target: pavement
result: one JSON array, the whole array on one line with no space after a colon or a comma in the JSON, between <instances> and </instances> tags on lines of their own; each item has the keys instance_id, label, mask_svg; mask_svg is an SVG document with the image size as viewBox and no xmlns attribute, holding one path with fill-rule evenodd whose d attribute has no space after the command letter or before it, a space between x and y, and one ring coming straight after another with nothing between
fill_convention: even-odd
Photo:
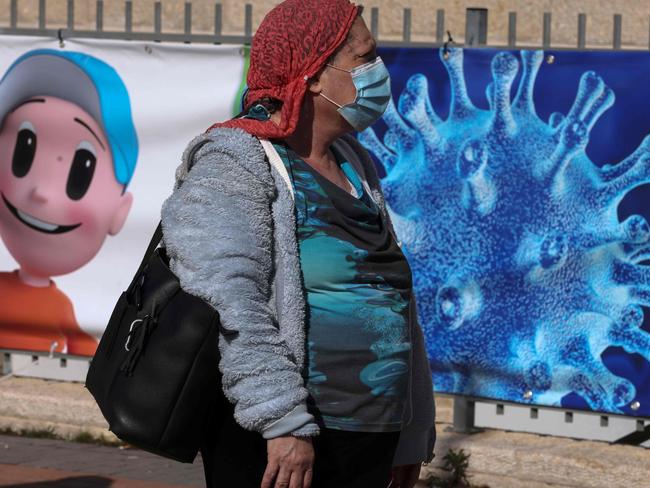
<instances>
[{"instance_id":1,"label":"pavement","mask_svg":"<svg viewBox=\"0 0 650 488\"><path fill-rule=\"evenodd\" d=\"M193 464L179 463L136 449L127 449L60 440L0 435L0 487L106 488L166 488L199 487L204 486L204 477L200 454Z\"/></svg>"},{"instance_id":2,"label":"pavement","mask_svg":"<svg viewBox=\"0 0 650 488\"><path fill-rule=\"evenodd\" d=\"M469 454L469 474L474 485L497 488L650 488L650 450L639 447L488 429L472 434L455 433L452 428L453 398L436 395L438 441L436 445L436 457L432 463L423 467L417 488L425 488L427 477L441 474L442 459L449 449L462 449ZM91 444L62 440L0 435L0 486L39 487L110 487L157 488L205 486L200 455L193 464L179 463L132 448ZM107 425L89 392L79 383L19 377L2 377L0 381L0 429L55 435L65 439L90 437L107 442L120 442L107 429Z\"/></svg>"}]
</instances>

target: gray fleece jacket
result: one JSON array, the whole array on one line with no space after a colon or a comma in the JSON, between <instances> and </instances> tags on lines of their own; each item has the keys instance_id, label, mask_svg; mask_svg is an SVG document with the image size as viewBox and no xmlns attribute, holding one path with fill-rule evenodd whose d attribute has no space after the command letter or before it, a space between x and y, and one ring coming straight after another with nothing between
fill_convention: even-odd
<instances>
[{"instance_id":1,"label":"gray fleece jacket","mask_svg":"<svg viewBox=\"0 0 650 488\"><path fill-rule=\"evenodd\" d=\"M319 429L306 405L308 393L302 374L306 367L306 297L302 282L293 199L284 175L269 161L258 139L239 129L218 128L196 137L187 147L177 172L174 191L161 207L163 241L170 259L170 266L184 290L205 300L218 310L221 319L220 362L225 396L234 404L235 420L244 428L259 432L266 439L288 434L303 436L318 435ZM432 460L435 436L433 391L429 366L413 295L410 305L411 371L401 434L392 465L412 464ZM345 136L335 141L335 146L353 165L370 191L392 229L374 165L367 153L353 137Z\"/></svg>"}]
</instances>

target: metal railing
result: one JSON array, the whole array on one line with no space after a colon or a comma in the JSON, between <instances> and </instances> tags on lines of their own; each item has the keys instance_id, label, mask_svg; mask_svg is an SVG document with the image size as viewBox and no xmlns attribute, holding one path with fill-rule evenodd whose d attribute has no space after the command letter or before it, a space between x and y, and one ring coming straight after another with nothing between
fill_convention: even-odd
<instances>
[{"instance_id":1,"label":"metal railing","mask_svg":"<svg viewBox=\"0 0 650 488\"><path fill-rule=\"evenodd\" d=\"M239 35L226 35L222 33L223 19L223 9L220 3L214 4L214 31L210 34L198 34L192 33L192 3L187 1L184 5L184 31L180 33L162 32L162 2L158 1L154 3L153 20L153 32L137 32L133 30L133 0L124 1L124 29L108 31L104 29L104 0L96 0L95 30L80 30L75 28L75 0L67 0L67 19L65 27L51 29L46 27L46 0L39 0L38 19L38 28L18 27L18 0L11 0L10 4L9 27L0 27L0 34L57 37L61 40L69 38L85 38L108 39L182 42L193 43L234 44L246 44L251 42L253 32L252 25L252 17L253 9L251 4L245 4L245 16L243 34Z\"/></svg>"},{"instance_id":2,"label":"metal railing","mask_svg":"<svg viewBox=\"0 0 650 488\"><path fill-rule=\"evenodd\" d=\"M122 30L104 30L104 0L96 0L95 28L90 30L80 30L75 27L75 0L67 0L66 23L58 28L48 28L46 24L46 0L39 0L38 5L37 27L23 27L18 25L18 0L11 0L9 4L9 25L0 27L0 34L13 35L49 36L57 37L62 41L67 38L88 38L183 42L187 43L250 44L253 34L253 4L244 4L244 22L240 34L228 35L223 33L224 22L222 5L215 2L213 10L213 31L209 33L194 33L192 22L192 2L184 2L183 32L162 32L162 2L158 1L153 4L153 30L148 32L133 31L133 0L124 1L124 25ZM435 13L435 30L426 35L431 41L412 41L412 24L413 14L411 8L403 8L402 36L400 40L382 38L379 31L380 8L369 8L369 28L380 45L403 47L436 47L453 41L450 31L445 28L445 9L438 9ZM470 8L466 10L465 27L465 41L456 45L478 47L487 46L488 26L488 8ZM551 12L545 12L540 20L542 24L542 45L532 46L519 45L517 39L517 12L508 12L506 43L502 46L494 45L489 47L520 48L542 48L567 49L566 43L563 47L553 46L551 33L552 17ZM587 49L587 15L581 12L577 17L577 43L574 49ZM622 45L622 15L617 14L613 16L613 30L611 49L618 50ZM650 49L650 28L648 34L648 49Z\"/></svg>"}]
</instances>

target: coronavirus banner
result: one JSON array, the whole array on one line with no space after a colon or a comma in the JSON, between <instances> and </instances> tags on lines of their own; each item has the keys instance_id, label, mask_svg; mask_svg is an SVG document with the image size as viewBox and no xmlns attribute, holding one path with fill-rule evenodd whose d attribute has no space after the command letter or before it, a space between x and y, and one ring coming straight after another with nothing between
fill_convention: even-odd
<instances>
[{"instance_id":1,"label":"coronavirus banner","mask_svg":"<svg viewBox=\"0 0 650 488\"><path fill-rule=\"evenodd\" d=\"M376 158L393 221L413 270L420 319L425 335L436 391L526 403L650 417L650 319L644 307L650 306L650 194L645 186L650 179L650 52L505 51L457 49L385 49L380 52L391 73L394 102L380 122L359 137Z\"/></svg>"},{"instance_id":2,"label":"coronavirus banner","mask_svg":"<svg viewBox=\"0 0 650 488\"><path fill-rule=\"evenodd\" d=\"M92 357L116 302L133 277L160 217L160 206L173 189L175 169L188 142L215 122L231 117L245 65L242 47L181 45L124 41L91 41L57 40L3 36L0 50L0 349L9 350L47 351Z\"/></svg>"}]
</instances>

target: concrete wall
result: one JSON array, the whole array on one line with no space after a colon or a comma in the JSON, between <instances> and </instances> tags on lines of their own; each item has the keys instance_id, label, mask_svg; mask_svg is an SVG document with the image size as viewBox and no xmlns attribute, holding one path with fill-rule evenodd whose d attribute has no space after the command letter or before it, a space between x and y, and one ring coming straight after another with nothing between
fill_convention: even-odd
<instances>
[{"instance_id":1,"label":"concrete wall","mask_svg":"<svg viewBox=\"0 0 650 488\"><path fill-rule=\"evenodd\" d=\"M552 12L552 44L559 47L576 46L578 13L587 13L587 44L591 47L608 47L612 45L614 13L623 15L623 48L647 49L650 42L650 0L537 0L531 1L511 0L367 0L363 2L367 9L365 16L369 25L371 6L380 8L379 38L386 40L401 40L404 8L412 8L412 40L435 41L436 9L445 9L445 29L450 30L455 40L462 43L465 29L465 12L467 7L483 7L488 9L488 44L503 45L507 39L508 12L517 12L518 34L517 40L520 45L540 45L542 38L542 20L544 12ZM243 33L245 0L222 0L224 24L223 33ZM198 32L213 32L214 0L193 0L193 31ZM163 30L180 32L183 28L183 0L164 0L163 5ZM133 24L135 30L152 30L154 0L133 0ZM120 0L104 0L104 21L106 29L122 29L124 22L124 2ZM95 0L76 0L75 20L78 28L90 28L94 27ZM47 27L64 27L66 19L66 0L47 0ZM19 24L25 26L36 26L39 0L19 0ZM266 11L279 2L275 0L249 0L253 6L254 28L258 25ZM9 21L9 0L0 0L0 25L7 25Z\"/></svg>"}]
</instances>

